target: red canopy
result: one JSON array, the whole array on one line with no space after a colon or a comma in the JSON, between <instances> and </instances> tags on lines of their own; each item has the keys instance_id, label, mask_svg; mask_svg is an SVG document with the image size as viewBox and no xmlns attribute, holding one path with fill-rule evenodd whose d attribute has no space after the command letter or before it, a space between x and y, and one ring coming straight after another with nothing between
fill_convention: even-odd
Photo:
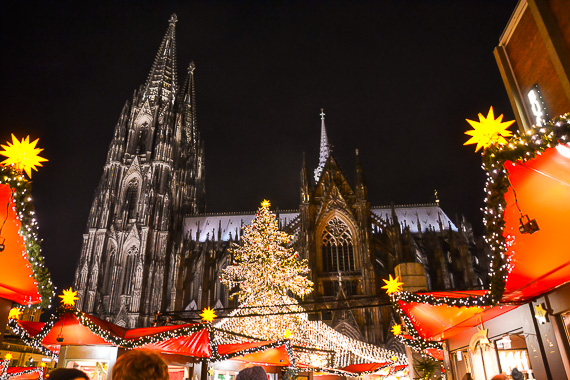
<instances>
[{"instance_id":1,"label":"red canopy","mask_svg":"<svg viewBox=\"0 0 570 380\"><path fill-rule=\"evenodd\" d=\"M371 363L353 364L342 368L343 371L345 371L354 373L359 374L367 372L375 372L391 364L391 362L386 362L382 363Z\"/></svg>"},{"instance_id":2,"label":"red canopy","mask_svg":"<svg viewBox=\"0 0 570 380\"><path fill-rule=\"evenodd\" d=\"M140 346L147 349L157 350L164 353L168 353L203 358L210 358L212 355L210 347L209 331L205 328L195 332L169 339L158 341L160 342L145 344L147 345ZM167 326L170 327L177 327L175 326ZM157 329L155 328L147 328L150 329Z\"/></svg>"},{"instance_id":3,"label":"red canopy","mask_svg":"<svg viewBox=\"0 0 570 380\"><path fill-rule=\"evenodd\" d=\"M503 234L510 246L507 253L513 268L507 279L503 301L527 301L554 288L570 281L570 260L567 237L570 214L570 148L564 145L560 145L555 148L551 148L527 162L505 162L512 186L505 195L507 205L504 215L505 225ZM523 214L535 219L540 230L532 234L521 234L519 227L521 216L515 202L513 187L516 192L519 206Z\"/></svg>"},{"instance_id":4,"label":"red canopy","mask_svg":"<svg viewBox=\"0 0 570 380\"><path fill-rule=\"evenodd\" d=\"M11 380L20 380L35 379L39 379L41 374L43 373L43 368L33 367L10 367L7 369L7 373L10 379Z\"/></svg>"},{"instance_id":5,"label":"red canopy","mask_svg":"<svg viewBox=\"0 0 570 380\"><path fill-rule=\"evenodd\" d=\"M275 342L269 341L263 342L249 342L234 344L225 344L216 346L220 355L227 355L239 353L239 352L252 349L257 349L260 351L239 356L232 357L232 360L258 364L262 364L278 366L290 366L292 362L286 347L284 344L277 347L269 347L263 350L264 346L268 346Z\"/></svg>"},{"instance_id":6,"label":"red canopy","mask_svg":"<svg viewBox=\"0 0 570 380\"><path fill-rule=\"evenodd\" d=\"M459 307L443 305L436 306L425 303L406 302L398 299L398 305L402 310L410 319L415 329L423 339L435 341L448 338L462 331L478 325L479 324L514 309L519 306L513 305L502 305L493 307L489 306ZM477 290L473 291L435 292L430 294L435 297L459 298L469 296L478 296L482 295L486 292L482 290Z\"/></svg>"},{"instance_id":7,"label":"red canopy","mask_svg":"<svg viewBox=\"0 0 570 380\"><path fill-rule=\"evenodd\" d=\"M0 221L6 220L1 232L0 238L5 239L4 243L5 247L0 254L2 261L2 265L0 265L0 298L4 298L19 304L36 304L41 302L41 296L38 291L37 287L37 283L34 278L33 273L27 258L25 243L19 232L21 224L17 217L15 207L11 200L12 190L8 184L0 184ZM7 217L5 212L9 204Z\"/></svg>"}]
</instances>

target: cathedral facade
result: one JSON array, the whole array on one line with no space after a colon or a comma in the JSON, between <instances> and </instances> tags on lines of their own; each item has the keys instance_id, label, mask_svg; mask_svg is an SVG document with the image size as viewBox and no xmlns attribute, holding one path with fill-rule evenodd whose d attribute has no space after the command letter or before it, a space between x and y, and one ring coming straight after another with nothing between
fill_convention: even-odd
<instances>
[{"instance_id":1,"label":"cathedral facade","mask_svg":"<svg viewBox=\"0 0 570 380\"><path fill-rule=\"evenodd\" d=\"M157 313L187 313L207 307L220 309L236 306L228 300L228 292L219 281L221 270L233 260L227 248L240 241L243 226L253 221L256 212L204 214L204 151L196 125L193 65L189 67L187 78L181 87L177 83L174 28L176 19L173 15L147 81L124 107L115 129L104 170L91 209L75 280L79 298L78 307L103 319L128 327L149 325ZM426 290L467 289L481 287L487 279L482 258L468 223L462 222L457 227L436 203L378 207L370 206L364 172L356 151L355 184L349 183L329 148L324 116L321 111L321 138L319 166L310 171L304 160L300 173L300 187L290 191L300 193L299 209L277 212L281 228L293 236L293 247L309 262L311 279L316 286L309 301L341 304L349 307L322 314L318 317L348 336L378 344L387 341L390 321L390 307L351 308L355 301L367 299L387 300L381 285L400 262L420 262L426 271Z\"/></svg>"}]
</instances>

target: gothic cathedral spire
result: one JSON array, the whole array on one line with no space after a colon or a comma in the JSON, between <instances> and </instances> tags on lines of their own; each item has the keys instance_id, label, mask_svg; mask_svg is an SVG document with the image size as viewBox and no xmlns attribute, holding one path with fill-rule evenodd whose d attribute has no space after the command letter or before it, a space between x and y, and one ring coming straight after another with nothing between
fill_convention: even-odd
<instances>
[{"instance_id":1,"label":"gothic cathedral spire","mask_svg":"<svg viewBox=\"0 0 570 380\"><path fill-rule=\"evenodd\" d=\"M324 116L325 116L324 110L325 109L321 108L321 140L320 145L319 164L317 168L315 169L314 174L315 182L318 182L330 153L330 147L328 141L325 125L325 120Z\"/></svg>"},{"instance_id":2,"label":"gothic cathedral spire","mask_svg":"<svg viewBox=\"0 0 570 380\"><path fill-rule=\"evenodd\" d=\"M184 216L204 211L204 149L196 127L193 72L193 63L183 90L178 89L176 65L175 24L178 18L172 15L147 80L124 106L114 132L101 179L97 188L89 216L74 284L78 292L77 308L128 328L148 325L156 313L173 308L178 299L178 280L184 238L182 228Z\"/></svg>"},{"instance_id":3,"label":"gothic cathedral spire","mask_svg":"<svg viewBox=\"0 0 570 380\"><path fill-rule=\"evenodd\" d=\"M172 14L170 19L168 28L163 38L148 77L144 86L143 94L143 98L148 98L154 102L159 95L164 100L173 100L173 96L178 90L176 63L176 53L175 26L177 19L176 14Z\"/></svg>"}]
</instances>

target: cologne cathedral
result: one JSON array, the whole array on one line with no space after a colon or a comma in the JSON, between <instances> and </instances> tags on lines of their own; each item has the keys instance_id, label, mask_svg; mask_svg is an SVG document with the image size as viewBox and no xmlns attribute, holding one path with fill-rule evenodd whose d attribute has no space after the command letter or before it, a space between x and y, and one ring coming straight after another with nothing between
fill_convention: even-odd
<instances>
[{"instance_id":1,"label":"cologne cathedral","mask_svg":"<svg viewBox=\"0 0 570 380\"><path fill-rule=\"evenodd\" d=\"M103 171L90 212L75 279L79 299L76 305L82 310L124 327L149 326L158 313L187 313L213 306L218 310L235 306L228 298L228 291L219 281L221 270L233 260L227 248L240 242L242 227L253 220L256 212L205 214L204 151L196 123L194 65L190 63L184 83L179 84L177 79L175 33L176 16L173 14L147 80L126 103L117 122ZM355 181L350 185L330 150L325 125L325 114L321 112L320 156L317 168L310 171L304 159L300 174L299 188L290 190L299 193L299 209L276 212L281 228L293 237L293 246L303 258L308 259L315 288L309 302L348 305L317 316L347 336L377 344L385 343L389 337L390 307L350 307L365 299L387 299L381 285L399 263L419 262L425 270L425 290L467 289L480 288L486 281L485 258L467 222L453 223L439 206L439 202L417 205L370 206L363 168L356 150Z\"/></svg>"}]
</instances>

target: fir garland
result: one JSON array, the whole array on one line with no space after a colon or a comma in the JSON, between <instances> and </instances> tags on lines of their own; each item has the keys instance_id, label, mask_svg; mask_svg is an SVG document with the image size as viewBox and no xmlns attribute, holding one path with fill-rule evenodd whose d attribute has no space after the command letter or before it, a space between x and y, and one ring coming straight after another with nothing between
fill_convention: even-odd
<instances>
[{"instance_id":1,"label":"fir garland","mask_svg":"<svg viewBox=\"0 0 570 380\"><path fill-rule=\"evenodd\" d=\"M21 172L15 169L12 165L8 166L0 165L0 184L8 184L13 191L14 203L21 226L19 232L25 242L27 259L31 267L35 281L37 282L38 291L41 296L42 300L38 305L27 305L27 307L38 307L45 308L49 306L52 298L55 294L54 286L51 280L50 274L44 263L44 259L41 254L40 243L38 236L38 226L36 221L34 208L31 201L31 182L27 180Z\"/></svg>"}]
</instances>

